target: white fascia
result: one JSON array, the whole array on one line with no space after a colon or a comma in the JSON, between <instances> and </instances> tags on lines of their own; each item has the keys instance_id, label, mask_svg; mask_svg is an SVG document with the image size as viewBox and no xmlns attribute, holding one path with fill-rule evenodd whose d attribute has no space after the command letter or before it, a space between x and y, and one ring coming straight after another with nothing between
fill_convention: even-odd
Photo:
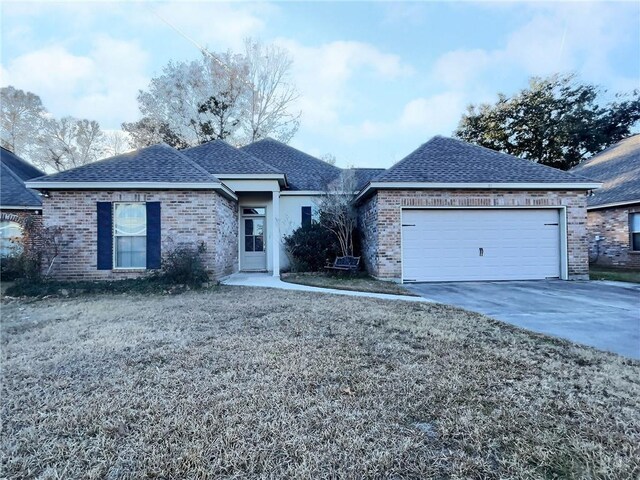
<instances>
[{"instance_id":1,"label":"white fascia","mask_svg":"<svg viewBox=\"0 0 640 480\"><path fill-rule=\"evenodd\" d=\"M371 182L356 198L356 202L372 190L383 189L441 189L506 190L591 190L600 188L602 183L589 182L579 183L477 183L441 183L419 182Z\"/></svg>"},{"instance_id":2,"label":"white fascia","mask_svg":"<svg viewBox=\"0 0 640 480\"><path fill-rule=\"evenodd\" d=\"M41 181L28 181L24 184L29 188L43 190L53 189L60 190L121 190L125 189L130 190L136 189L145 190L212 190L219 191L233 199L237 200L235 193L225 185L219 182L63 182Z\"/></svg>"},{"instance_id":3,"label":"white fascia","mask_svg":"<svg viewBox=\"0 0 640 480\"><path fill-rule=\"evenodd\" d=\"M0 206L0 210L42 210L42 206L15 206L7 205L9 206L1 205Z\"/></svg>"},{"instance_id":4,"label":"white fascia","mask_svg":"<svg viewBox=\"0 0 640 480\"><path fill-rule=\"evenodd\" d=\"M269 179L278 180L280 184L286 186L286 175L282 174L215 174L215 177L222 180L226 179L247 180L262 180Z\"/></svg>"},{"instance_id":5,"label":"white fascia","mask_svg":"<svg viewBox=\"0 0 640 480\"><path fill-rule=\"evenodd\" d=\"M589 206L588 205L587 210L594 210L611 208L624 206L636 204L640 204L640 197L639 199L631 200L627 201L595 205Z\"/></svg>"}]
</instances>

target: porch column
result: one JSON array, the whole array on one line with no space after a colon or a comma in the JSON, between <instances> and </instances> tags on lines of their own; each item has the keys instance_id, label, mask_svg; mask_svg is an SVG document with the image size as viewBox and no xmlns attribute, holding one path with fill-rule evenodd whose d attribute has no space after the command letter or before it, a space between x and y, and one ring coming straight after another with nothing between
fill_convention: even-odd
<instances>
[{"instance_id":1,"label":"porch column","mask_svg":"<svg viewBox=\"0 0 640 480\"><path fill-rule=\"evenodd\" d=\"M271 226L272 230L272 236L273 242L272 253L273 275L275 277L279 277L280 273L280 249L281 245L280 230L280 191L273 191L272 206L273 211L272 215L273 221Z\"/></svg>"}]
</instances>

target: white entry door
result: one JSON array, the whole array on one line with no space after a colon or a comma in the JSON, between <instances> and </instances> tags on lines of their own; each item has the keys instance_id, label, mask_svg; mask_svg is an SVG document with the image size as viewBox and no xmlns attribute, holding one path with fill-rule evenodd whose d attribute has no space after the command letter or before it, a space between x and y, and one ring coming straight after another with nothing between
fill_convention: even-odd
<instances>
[{"instance_id":1,"label":"white entry door","mask_svg":"<svg viewBox=\"0 0 640 480\"><path fill-rule=\"evenodd\" d=\"M247 271L264 271L267 269L266 256L266 233L265 229L266 221L266 209L262 207L256 208L242 208L241 227L241 269Z\"/></svg>"},{"instance_id":2,"label":"white entry door","mask_svg":"<svg viewBox=\"0 0 640 480\"><path fill-rule=\"evenodd\" d=\"M403 278L405 282L546 279L560 276L560 211L555 209L444 209L422 210L405 209L402 213L402 256Z\"/></svg>"}]
</instances>

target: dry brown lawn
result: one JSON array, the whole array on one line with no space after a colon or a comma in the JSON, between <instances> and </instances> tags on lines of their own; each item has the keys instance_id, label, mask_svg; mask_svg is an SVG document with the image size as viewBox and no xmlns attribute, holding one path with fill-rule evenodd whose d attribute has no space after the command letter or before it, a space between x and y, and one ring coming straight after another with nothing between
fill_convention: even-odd
<instances>
[{"instance_id":1,"label":"dry brown lawn","mask_svg":"<svg viewBox=\"0 0 640 480\"><path fill-rule=\"evenodd\" d=\"M311 286L344 290L390 294L395 295L418 296L418 295L399 284L393 282L377 280L367 275L359 274L352 276L347 273L341 274L327 274L314 272L312 273L289 273L281 274L281 280L286 282Z\"/></svg>"},{"instance_id":2,"label":"dry brown lawn","mask_svg":"<svg viewBox=\"0 0 640 480\"><path fill-rule=\"evenodd\" d=\"M640 362L512 328L482 316L445 306L224 286L216 291L169 296L103 296L6 303L2 306L2 431L0 441L3 478L237 478L241 477L298 478L637 478L640 471Z\"/></svg>"}]
</instances>

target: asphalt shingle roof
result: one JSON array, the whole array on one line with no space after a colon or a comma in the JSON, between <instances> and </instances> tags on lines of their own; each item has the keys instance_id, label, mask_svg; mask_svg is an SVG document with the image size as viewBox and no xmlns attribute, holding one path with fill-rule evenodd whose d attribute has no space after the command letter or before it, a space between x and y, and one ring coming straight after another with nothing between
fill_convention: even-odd
<instances>
[{"instance_id":1,"label":"asphalt shingle roof","mask_svg":"<svg viewBox=\"0 0 640 480\"><path fill-rule=\"evenodd\" d=\"M588 198L588 206L594 206L633 201L640 201L640 133L623 140L595 155L575 167L570 171L603 183L601 188L594 191L594 195Z\"/></svg>"},{"instance_id":2,"label":"asphalt shingle roof","mask_svg":"<svg viewBox=\"0 0 640 480\"><path fill-rule=\"evenodd\" d=\"M283 174L283 172L248 153L240 149L236 148L221 140L214 140L201 145L183 150L182 152L207 171L212 174Z\"/></svg>"},{"instance_id":3,"label":"asphalt shingle roof","mask_svg":"<svg viewBox=\"0 0 640 480\"><path fill-rule=\"evenodd\" d=\"M158 144L135 151L112 157L69 170L39 178L37 182L143 182L162 183L166 182L177 183L201 183L216 182L220 181L188 157L180 152L165 144Z\"/></svg>"},{"instance_id":4,"label":"asphalt shingle roof","mask_svg":"<svg viewBox=\"0 0 640 480\"><path fill-rule=\"evenodd\" d=\"M0 156L2 163L6 165L14 174L24 181L37 177L45 175L45 173L37 168L16 155L13 152L0 146L1 150Z\"/></svg>"},{"instance_id":5,"label":"asphalt shingle roof","mask_svg":"<svg viewBox=\"0 0 640 480\"><path fill-rule=\"evenodd\" d=\"M242 147L241 150L258 158L286 174L288 184L291 190L308 190L313 191L324 190L328 184L340 174L340 169L290 146L272 139L267 138Z\"/></svg>"},{"instance_id":6,"label":"asphalt shingle roof","mask_svg":"<svg viewBox=\"0 0 640 480\"><path fill-rule=\"evenodd\" d=\"M1 163L0 168L0 206L40 207L42 204L41 200L37 192L26 187L23 181L40 176L45 174L26 162L8 150L2 148L0 158Z\"/></svg>"},{"instance_id":7,"label":"asphalt shingle roof","mask_svg":"<svg viewBox=\"0 0 640 480\"><path fill-rule=\"evenodd\" d=\"M365 187L368 183L372 181L378 176L387 170L383 168L353 168L349 170L354 172L357 191Z\"/></svg>"},{"instance_id":8,"label":"asphalt shingle roof","mask_svg":"<svg viewBox=\"0 0 640 480\"><path fill-rule=\"evenodd\" d=\"M414 182L437 183L583 183L589 181L586 178L530 161L451 138L435 136L416 150L377 177L375 182Z\"/></svg>"}]
</instances>

